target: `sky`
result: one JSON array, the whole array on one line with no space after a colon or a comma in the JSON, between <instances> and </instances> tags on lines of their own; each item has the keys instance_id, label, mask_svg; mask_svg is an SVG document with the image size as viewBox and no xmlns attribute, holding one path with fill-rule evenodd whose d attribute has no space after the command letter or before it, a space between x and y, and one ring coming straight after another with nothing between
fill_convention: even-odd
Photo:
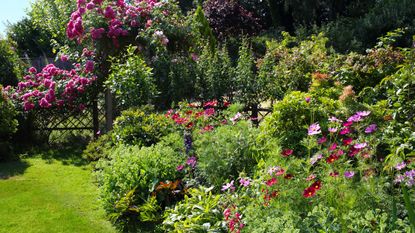
<instances>
[{"instance_id":1,"label":"sky","mask_svg":"<svg viewBox=\"0 0 415 233\"><path fill-rule=\"evenodd\" d=\"M3 37L5 34L6 28L7 22L14 23L22 19L26 14L26 10L29 9L31 1L33 0L0 0L0 33Z\"/></svg>"}]
</instances>

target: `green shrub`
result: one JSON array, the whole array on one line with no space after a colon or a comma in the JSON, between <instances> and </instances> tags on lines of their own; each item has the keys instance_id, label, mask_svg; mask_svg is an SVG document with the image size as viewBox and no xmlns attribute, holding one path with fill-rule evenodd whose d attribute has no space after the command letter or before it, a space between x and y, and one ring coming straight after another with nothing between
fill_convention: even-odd
<instances>
[{"instance_id":1,"label":"green shrub","mask_svg":"<svg viewBox=\"0 0 415 233\"><path fill-rule=\"evenodd\" d=\"M113 141L111 132L110 131L109 133L102 135L97 139L90 142L87 146L83 152L83 158L84 158L91 162L100 160L101 159L108 159L110 154L110 150L114 147L116 143Z\"/></svg>"},{"instance_id":2,"label":"green shrub","mask_svg":"<svg viewBox=\"0 0 415 233\"><path fill-rule=\"evenodd\" d=\"M120 117L117 118L114 123L113 136L113 140L117 142L136 145L143 146L148 146L152 145L156 143L164 136L174 131L175 131L175 127L174 122L167 118L163 114L153 113L151 111L152 107L147 106L140 109L131 109L123 111Z\"/></svg>"},{"instance_id":3,"label":"green shrub","mask_svg":"<svg viewBox=\"0 0 415 233\"><path fill-rule=\"evenodd\" d=\"M3 90L3 88L0 84L0 161L10 159L12 155L12 149L10 144L9 144L12 134L16 132L18 124L18 122L16 118L17 114L16 110L14 106L8 98Z\"/></svg>"},{"instance_id":4,"label":"green shrub","mask_svg":"<svg viewBox=\"0 0 415 233\"><path fill-rule=\"evenodd\" d=\"M239 172L251 173L259 157L256 141L258 130L250 125L248 121L242 121L234 125L229 125L220 127L211 132L201 134L196 136L195 142L196 154L198 157L198 164L197 171L199 174L208 184L213 185L217 188L221 187L226 180L238 178Z\"/></svg>"},{"instance_id":5,"label":"green shrub","mask_svg":"<svg viewBox=\"0 0 415 233\"><path fill-rule=\"evenodd\" d=\"M161 212L166 205L175 203L171 201L177 199L174 192L170 193L170 199L158 195L157 188L160 182L174 182L183 176L175 169L178 165L184 163L186 158L183 146L181 152L177 152L177 145L175 149L165 145L176 143L169 141L173 138L171 137L163 143L150 147L145 147L120 145L115 148L111 153L109 161L100 161L97 166L100 170L98 173L98 179L102 198L105 209L113 221L125 231L136 231L146 225L150 225L161 220Z\"/></svg>"},{"instance_id":6,"label":"green shrub","mask_svg":"<svg viewBox=\"0 0 415 233\"><path fill-rule=\"evenodd\" d=\"M228 232L223 221L222 209L220 205L220 200L221 196L212 194L212 188L199 187L190 189L188 195L186 195L184 200L176 204L173 209L168 209L165 213L165 219L163 223L164 229L168 232L189 232L187 233L196 232Z\"/></svg>"},{"instance_id":7,"label":"green shrub","mask_svg":"<svg viewBox=\"0 0 415 233\"><path fill-rule=\"evenodd\" d=\"M156 93L156 86L155 86L152 74L152 69L148 67L143 59L140 55L136 55L136 47L129 47L126 54L121 58L112 60L111 73L106 83L109 88L115 95L117 105L123 109L136 106L144 105L149 103Z\"/></svg>"},{"instance_id":8,"label":"green shrub","mask_svg":"<svg viewBox=\"0 0 415 233\"><path fill-rule=\"evenodd\" d=\"M262 133L266 137L274 137L279 139L283 147L286 148L297 149L300 153L304 148L301 147L300 142L307 134L307 129L310 124L326 118L331 114L335 113L340 107L338 102L330 98L324 97L313 96L310 94L295 91L286 95L283 100L277 102L274 106L272 114L266 118L264 123L261 126ZM307 98L311 98L309 102L306 101Z\"/></svg>"},{"instance_id":9,"label":"green shrub","mask_svg":"<svg viewBox=\"0 0 415 233\"><path fill-rule=\"evenodd\" d=\"M0 38L0 85L8 86L9 85L13 85L11 86L17 85L18 81L18 78L21 74L21 67L18 65L22 62L19 59L18 55L16 53L12 48L9 42L9 41Z\"/></svg>"}]
</instances>

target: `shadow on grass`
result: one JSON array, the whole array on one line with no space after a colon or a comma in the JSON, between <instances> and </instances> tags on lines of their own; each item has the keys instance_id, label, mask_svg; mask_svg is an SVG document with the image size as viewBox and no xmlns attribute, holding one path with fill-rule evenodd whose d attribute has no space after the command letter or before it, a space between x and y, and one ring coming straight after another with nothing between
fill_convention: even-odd
<instances>
[{"instance_id":1,"label":"shadow on grass","mask_svg":"<svg viewBox=\"0 0 415 233\"><path fill-rule=\"evenodd\" d=\"M26 161L11 161L13 162L8 162L0 163L0 180L4 180L9 179L9 178L14 176L23 174L28 167L30 167L30 164Z\"/></svg>"},{"instance_id":2,"label":"shadow on grass","mask_svg":"<svg viewBox=\"0 0 415 233\"><path fill-rule=\"evenodd\" d=\"M83 166L88 164L88 161L83 158L82 155L82 150L81 148L71 147L64 147L66 148L54 149L44 149L38 152L37 155L48 162L48 163L52 163L55 160L62 162L63 165Z\"/></svg>"}]
</instances>

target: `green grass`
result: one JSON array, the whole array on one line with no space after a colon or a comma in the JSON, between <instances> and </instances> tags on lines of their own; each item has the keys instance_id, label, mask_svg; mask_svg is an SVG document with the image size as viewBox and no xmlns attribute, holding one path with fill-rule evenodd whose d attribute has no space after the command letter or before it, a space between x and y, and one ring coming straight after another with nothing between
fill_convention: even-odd
<instances>
[{"instance_id":1,"label":"green grass","mask_svg":"<svg viewBox=\"0 0 415 233\"><path fill-rule=\"evenodd\" d=\"M95 232L99 233L116 232L111 225L105 218L105 214L99 203L98 196L98 191L91 174L91 170L88 166L80 164L79 161L69 160L62 158L75 158L75 156L71 157L59 156L52 158L58 153L46 154L39 155L34 158L23 159L23 161L0 164L0 233L22 233L47 232L90 233Z\"/></svg>"}]
</instances>

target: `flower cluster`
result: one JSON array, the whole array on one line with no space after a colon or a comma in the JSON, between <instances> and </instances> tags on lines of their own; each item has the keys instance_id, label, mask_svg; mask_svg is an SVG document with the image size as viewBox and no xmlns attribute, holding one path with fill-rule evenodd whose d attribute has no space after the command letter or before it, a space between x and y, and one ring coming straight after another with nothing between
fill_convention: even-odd
<instances>
[{"instance_id":1,"label":"flower cluster","mask_svg":"<svg viewBox=\"0 0 415 233\"><path fill-rule=\"evenodd\" d=\"M39 72L33 67L28 69L29 74L24 77L24 81L18 83L18 86L14 93L11 94L11 98L22 104L25 111L29 111L38 108L48 109L54 107L61 107L65 106L71 108L79 108L79 110L83 110L86 106L82 103L78 103L77 98L86 92L86 90L97 78L91 73L94 67L94 63L88 60L83 68L80 63L75 65L75 69L67 70L60 69L52 64L50 64L43 68L41 72Z\"/></svg>"},{"instance_id":2,"label":"flower cluster","mask_svg":"<svg viewBox=\"0 0 415 233\"><path fill-rule=\"evenodd\" d=\"M402 162L395 165L395 169L400 172L402 171L403 172L403 173L399 173L395 176L394 183L397 184L404 184L408 187L412 187L415 186L415 169L404 171L406 172L404 172L403 171L406 167L407 169L408 163L404 162Z\"/></svg>"},{"instance_id":3,"label":"flower cluster","mask_svg":"<svg viewBox=\"0 0 415 233\"><path fill-rule=\"evenodd\" d=\"M242 229L243 229L245 225L242 221L242 215L238 212L236 208L232 206L225 209L225 210L223 213L225 220L228 224L229 229L231 233L240 233Z\"/></svg>"},{"instance_id":4,"label":"flower cluster","mask_svg":"<svg viewBox=\"0 0 415 233\"><path fill-rule=\"evenodd\" d=\"M115 46L119 46L118 39L129 35L134 28L147 28L151 26L153 22L152 17L152 12L154 8L161 8L164 4L155 0L140 0L130 1L120 0L114 1L92 0L88 2L85 0L77 0L77 9L72 14L70 20L67 25L66 34L69 39L76 39L80 42L85 38L89 36L92 40L99 40L105 36L108 38L112 39ZM91 19L102 22L105 22L104 27L102 23L97 27L87 20ZM168 39L164 35L160 37L163 44L168 44ZM166 9L163 14L169 14Z\"/></svg>"}]
</instances>

